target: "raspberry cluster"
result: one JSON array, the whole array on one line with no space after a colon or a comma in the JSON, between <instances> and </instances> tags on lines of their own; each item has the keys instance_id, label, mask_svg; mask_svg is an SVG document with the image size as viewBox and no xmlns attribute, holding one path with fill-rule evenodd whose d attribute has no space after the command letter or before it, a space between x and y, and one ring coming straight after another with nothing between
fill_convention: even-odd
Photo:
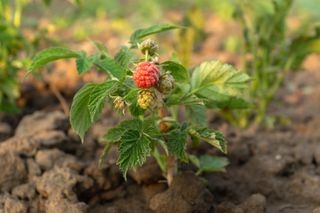
<instances>
[{"instance_id":1,"label":"raspberry cluster","mask_svg":"<svg viewBox=\"0 0 320 213\"><path fill-rule=\"evenodd\" d=\"M137 87L142 88L148 88L156 86L159 80L160 76L160 71L158 67L154 64L150 62L142 62L138 64L136 70L134 71L133 78Z\"/></svg>"}]
</instances>

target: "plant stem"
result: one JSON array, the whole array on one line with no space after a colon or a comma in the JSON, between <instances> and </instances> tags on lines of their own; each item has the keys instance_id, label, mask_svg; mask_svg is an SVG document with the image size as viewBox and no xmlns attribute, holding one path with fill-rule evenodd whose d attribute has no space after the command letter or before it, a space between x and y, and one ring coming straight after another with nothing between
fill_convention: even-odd
<instances>
[{"instance_id":1,"label":"plant stem","mask_svg":"<svg viewBox=\"0 0 320 213\"><path fill-rule=\"evenodd\" d=\"M174 156L170 154L169 155L167 158L167 171L166 178L168 182L169 187L170 187L173 181L174 176L176 176L178 171L177 163L176 160L175 156Z\"/></svg>"},{"instance_id":2,"label":"plant stem","mask_svg":"<svg viewBox=\"0 0 320 213\"><path fill-rule=\"evenodd\" d=\"M177 174L178 170L176 159L174 155L169 154L167 157L166 164L166 178L168 182L168 185L171 186L174 176ZM167 112L166 112L165 108L160 108L158 112L158 114L160 118L160 129L161 133L165 133L168 129L167 125L162 119L166 117ZM169 142L167 141L166 141L167 143Z\"/></svg>"}]
</instances>

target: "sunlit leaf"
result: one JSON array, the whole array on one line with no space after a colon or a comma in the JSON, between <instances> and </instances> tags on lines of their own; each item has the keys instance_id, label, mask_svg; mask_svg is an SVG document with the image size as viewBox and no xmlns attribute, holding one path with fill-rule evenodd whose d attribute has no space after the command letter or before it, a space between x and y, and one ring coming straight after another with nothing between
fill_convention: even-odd
<instances>
[{"instance_id":1,"label":"sunlit leaf","mask_svg":"<svg viewBox=\"0 0 320 213\"><path fill-rule=\"evenodd\" d=\"M139 42L145 37L154 34L166 31L179 28L179 26L172 24L168 24L169 23L165 24L160 24L156 25L146 28L136 30L131 36L130 39L130 43L131 43L133 47L136 47L138 42Z\"/></svg>"},{"instance_id":2,"label":"sunlit leaf","mask_svg":"<svg viewBox=\"0 0 320 213\"><path fill-rule=\"evenodd\" d=\"M189 133L191 136L199 138L199 139L208 143L217 148L224 153L227 153L227 143L225 139L221 133L215 130L206 128L204 127L205 128L189 129Z\"/></svg>"},{"instance_id":3,"label":"sunlit leaf","mask_svg":"<svg viewBox=\"0 0 320 213\"><path fill-rule=\"evenodd\" d=\"M91 118L89 108L88 109L89 103L90 95L95 88L96 88L96 84L87 84L78 91L74 97L73 100L71 107L70 114L70 121L71 125L74 130L80 137L82 141L84 140L84 136L87 131L91 126L93 122Z\"/></svg>"},{"instance_id":4,"label":"sunlit leaf","mask_svg":"<svg viewBox=\"0 0 320 213\"><path fill-rule=\"evenodd\" d=\"M120 80L123 79L126 73L126 70L121 67L115 60L110 57L105 57L105 58L95 63L99 68L105 71L110 73L113 76Z\"/></svg>"},{"instance_id":5,"label":"sunlit leaf","mask_svg":"<svg viewBox=\"0 0 320 213\"><path fill-rule=\"evenodd\" d=\"M28 71L29 73L34 71L39 68L48 63L56 60L70 58L76 58L81 57L81 53L64 48L60 47L52 47L54 48L50 48L43 50L36 55L33 59Z\"/></svg>"},{"instance_id":6,"label":"sunlit leaf","mask_svg":"<svg viewBox=\"0 0 320 213\"><path fill-rule=\"evenodd\" d=\"M186 160L185 145L186 147L187 137L187 133L185 128L181 127L182 128L177 128L173 130L170 131L167 136L167 143L168 151L176 156L181 160Z\"/></svg>"},{"instance_id":7,"label":"sunlit leaf","mask_svg":"<svg viewBox=\"0 0 320 213\"><path fill-rule=\"evenodd\" d=\"M169 71L174 78L177 83L188 83L189 81L189 73L187 69L185 67L178 63L173 61L165 61L167 62L163 62L161 65L164 70Z\"/></svg>"},{"instance_id":8,"label":"sunlit leaf","mask_svg":"<svg viewBox=\"0 0 320 213\"><path fill-rule=\"evenodd\" d=\"M96 84L95 88L93 89L92 90L89 97L88 107L90 115L91 120L93 123L98 115L100 115L101 111L105 105L106 101L106 99L112 89L116 85L116 81L107 81L105 82L100 84Z\"/></svg>"},{"instance_id":9,"label":"sunlit leaf","mask_svg":"<svg viewBox=\"0 0 320 213\"><path fill-rule=\"evenodd\" d=\"M229 163L228 159L226 157L222 157L206 155L202 155L199 160L200 162L200 166L198 172L197 172L198 174L204 172L224 172L226 171L225 168Z\"/></svg>"},{"instance_id":10,"label":"sunlit leaf","mask_svg":"<svg viewBox=\"0 0 320 213\"><path fill-rule=\"evenodd\" d=\"M202 104L188 104L190 105L186 105L186 115L189 122L194 125L199 126L206 126L208 122L207 111L207 107Z\"/></svg>"},{"instance_id":11,"label":"sunlit leaf","mask_svg":"<svg viewBox=\"0 0 320 213\"><path fill-rule=\"evenodd\" d=\"M80 75L81 75L88 71L94 64L99 58L99 56L98 54L94 54L90 56L86 56L84 53L81 57L77 58L76 62L77 70L79 74Z\"/></svg>"},{"instance_id":12,"label":"sunlit leaf","mask_svg":"<svg viewBox=\"0 0 320 213\"><path fill-rule=\"evenodd\" d=\"M129 168L134 168L132 167L140 166L145 162L147 157L151 154L150 141L146 136L142 134L138 131L129 129L122 135L121 142L119 146L119 157L117 162L124 177L126 177L126 174Z\"/></svg>"},{"instance_id":13,"label":"sunlit leaf","mask_svg":"<svg viewBox=\"0 0 320 213\"><path fill-rule=\"evenodd\" d=\"M198 97L206 99L211 102L215 102L218 107L220 102L222 104L238 97L242 95L242 91L247 87L247 83L250 79L248 75L239 71L235 69L230 65L222 63L218 61L211 61L203 63L194 70L191 80L192 92L198 96Z\"/></svg>"},{"instance_id":14,"label":"sunlit leaf","mask_svg":"<svg viewBox=\"0 0 320 213\"><path fill-rule=\"evenodd\" d=\"M122 47L121 47L120 51L116 54L115 59L118 65L119 64L124 70L128 69L130 64L134 61L134 55L128 47L124 46Z\"/></svg>"}]
</instances>

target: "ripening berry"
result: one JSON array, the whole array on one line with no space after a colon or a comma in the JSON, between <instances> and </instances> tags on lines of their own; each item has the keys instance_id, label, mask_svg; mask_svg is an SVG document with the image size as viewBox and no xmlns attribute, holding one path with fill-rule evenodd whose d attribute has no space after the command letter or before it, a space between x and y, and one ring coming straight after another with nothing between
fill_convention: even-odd
<instances>
[{"instance_id":1,"label":"ripening berry","mask_svg":"<svg viewBox=\"0 0 320 213\"><path fill-rule=\"evenodd\" d=\"M142 43L138 44L138 47L143 54L145 54L147 51L149 55L152 56L156 54L159 48L157 44L152 40L150 39L146 39L148 40L144 40Z\"/></svg>"},{"instance_id":2,"label":"ripening berry","mask_svg":"<svg viewBox=\"0 0 320 213\"><path fill-rule=\"evenodd\" d=\"M144 90L140 92L138 96L138 105L143 109L147 109L151 107L154 103L155 98L155 94L152 91L148 90Z\"/></svg>"},{"instance_id":3,"label":"ripening berry","mask_svg":"<svg viewBox=\"0 0 320 213\"><path fill-rule=\"evenodd\" d=\"M161 93L166 94L170 93L175 86L175 81L172 75L168 73L166 73L160 77L157 88Z\"/></svg>"},{"instance_id":4,"label":"ripening berry","mask_svg":"<svg viewBox=\"0 0 320 213\"><path fill-rule=\"evenodd\" d=\"M134 71L133 78L137 87L142 88L149 88L157 85L158 81L159 81L160 71L156 65L150 62L142 62L138 64L136 70Z\"/></svg>"}]
</instances>

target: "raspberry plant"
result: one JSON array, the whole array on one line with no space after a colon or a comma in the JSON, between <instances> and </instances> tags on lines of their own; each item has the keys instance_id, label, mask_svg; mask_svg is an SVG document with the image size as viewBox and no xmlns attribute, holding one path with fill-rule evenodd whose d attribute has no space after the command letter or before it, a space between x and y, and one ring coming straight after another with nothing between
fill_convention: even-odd
<instances>
[{"instance_id":1,"label":"raspberry plant","mask_svg":"<svg viewBox=\"0 0 320 213\"><path fill-rule=\"evenodd\" d=\"M100 159L104 159L112 145L117 145L119 154L117 163L125 178L128 169L142 165L149 156L154 156L170 184L173 176L177 171L176 159L183 161L190 161L198 167L198 173L205 171L220 171L228 162L223 158L218 158L207 155L199 158L186 152L186 146L189 138L196 144L201 141L207 142L221 151L227 154L227 144L222 134L215 130L207 127L207 109L219 107L236 106L249 78L246 74L238 71L231 66L217 61L207 61L191 70L187 69L178 62L171 60L159 62L158 55L158 46L154 41L142 39L152 34L179 28L178 26L170 24L162 24L135 31L131 36L129 44L121 47L118 53L113 58L101 43L96 43L98 51L88 56L84 52L70 50L65 48L57 47L46 49L34 56L30 69L31 72L52 61L60 59L75 58L78 72L82 75L94 66L99 70L107 74L106 80L101 83L89 83L83 86L75 95L71 106L70 117L71 126L83 141L85 134L99 117L106 104L112 105L114 109L125 114L123 121L113 128L109 129L103 137L105 147ZM179 115L180 109L185 111L183 118Z\"/></svg>"},{"instance_id":2,"label":"raspberry plant","mask_svg":"<svg viewBox=\"0 0 320 213\"><path fill-rule=\"evenodd\" d=\"M290 71L301 69L304 59L311 54L320 54L320 29L319 24L311 20L305 23L301 22L299 29L292 32L288 30L288 20L291 9L295 1L293 0L253 0L249 1L245 0L232 0L223 2L229 4L234 12L234 17L243 31L242 35L239 39L239 46L243 70L245 70L254 79L246 93L251 103L247 110L242 110L237 112L223 111L223 113L228 120L241 127L248 127L250 123L254 126L262 125L267 126L273 125L271 117L266 116L267 108Z\"/></svg>"}]
</instances>

